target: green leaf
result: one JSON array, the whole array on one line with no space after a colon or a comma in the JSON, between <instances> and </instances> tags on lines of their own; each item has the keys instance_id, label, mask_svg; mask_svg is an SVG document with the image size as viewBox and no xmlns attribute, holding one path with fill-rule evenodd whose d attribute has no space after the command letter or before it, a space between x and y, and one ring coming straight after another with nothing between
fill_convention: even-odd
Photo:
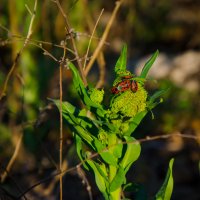
<instances>
[{"instance_id":1,"label":"green leaf","mask_svg":"<svg viewBox=\"0 0 200 200\"><path fill-rule=\"evenodd\" d=\"M146 115L147 114L147 110L140 112L135 115L134 118L133 117L129 124L129 129L123 134L126 136L130 136L138 126L142 120Z\"/></svg>"},{"instance_id":2,"label":"green leaf","mask_svg":"<svg viewBox=\"0 0 200 200\"><path fill-rule=\"evenodd\" d=\"M94 149L93 142L93 141L95 137L92 135L91 134L88 130L83 127L83 123L85 122L81 121L83 122L81 125L80 120L82 120L77 117L79 116L73 116L75 115L70 112L67 111L70 111L66 109L62 114L63 116L71 126L70 127L72 131L76 133L89 145ZM60 103L57 102L60 102L56 100L54 101L55 103L58 107L59 108Z\"/></svg>"},{"instance_id":3,"label":"green leaf","mask_svg":"<svg viewBox=\"0 0 200 200\"><path fill-rule=\"evenodd\" d=\"M108 182L108 176L106 167L104 163L99 164L95 162L94 163L95 165L102 177Z\"/></svg>"},{"instance_id":4,"label":"green leaf","mask_svg":"<svg viewBox=\"0 0 200 200\"><path fill-rule=\"evenodd\" d=\"M85 163L84 160L85 159L82 155L83 148L82 145L82 141L80 137L78 136L80 135L75 134L76 146L76 150L79 157L82 162L84 167L85 167L85 169L89 170L89 169Z\"/></svg>"},{"instance_id":5,"label":"green leaf","mask_svg":"<svg viewBox=\"0 0 200 200\"><path fill-rule=\"evenodd\" d=\"M151 110L152 109L157 106L157 105L163 101L163 99L161 98L159 98L169 90L167 89L163 90L160 90L156 92L152 95L147 103L148 103L147 107ZM158 99L160 100L157 100Z\"/></svg>"},{"instance_id":6,"label":"green leaf","mask_svg":"<svg viewBox=\"0 0 200 200\"><path fill-rule=\"evenodd\" d=\"M139 156L141 151L141 147L139 143L135 138L128 136L124 136L125 139L127 143L127 148L124 156L121 162L120 161L120 165L124 168L124 170L126 173L130 167L131 166L133 162L137 160Z\"/></svg>"},{"instance_id":7,"label":"green leaf","mask_svg":"<svg viewBox=\"0 0 200 200\"><path fill-rule=\"evenodd\" d=\"M95 137L92 135L87 131L80 126L76 125L77 126L73 126L72 129L72 130L80 136L91 148L95 149L94 145L93 147L93 142Z\"/></svg>"},{"instance_id":8,"label":"green leaf","mask_svg":"<svg viewBox=\"0 0 200 200\"><path fill-rule=\"evenodd\" d=\"M120 158L122 154L123 146L123 144L119 142L120 143L116 144L114 149L113 154L116 158Z\"/></svg>"},{"instance_id":9,"label":"green leaf","mask_svg":"<svg viewBox=\"0 0 200 200\"><path fill-rule=\"evenodd\" d=\"M127 46L125 43L122 49L121 54L119 58L116 63L115 68L115 73L117 74L121 72L125 72L126 71L127 63Z\"/></svg>"},{"instance_id":10,"label":"green leaf","mask_svg":"<svg viewBox=\"0 0 200 200\"><path fill-rule=\"evenodd\" d=\"M90 160L88 160L87 163L89 164L93 171L95 175L95 181L99 189L102 193L106 193L106 184L105 180L106 181L102 175L100 173L98 169L94 163L95 163L94 161Z\"/></svg>"},{"instance_id":11,"label":"green leaf","mask_svg":"<svg viewBox=\"0 0 200 200\"><path fill-rule=\"evenodd\" d=\"M150 97L150 101L153 102L158 98L160 97L168 91L168 89L164 90L161 90L157 91Z\"/></svg>"},{"instance_id":12,"label":"green leaf","mask_svg":"<svg viewBox=\"0 0 200 200\"><path fill-rule=\"evenodd\" d=\"M119 166L119 167L115 176L112 181L110 185L110 191L112 192L116 190L120 187L121 187L121 186L126 180L125 174L126 174L123 168L124 167Z\"/></svg>"},{"instance_id":13,"label":"green leaf","mask_svg":"<svg viewBox=\"0 0 200 200\"><path fill-rule=\"evenodd\" d=\"M62 105L62 113L63 117L67 120L68 123L72 125L70 128L89 144L92 148L93 135L91 135L91 131L95 136L95 133L98 133L98 129L90 118L86 117L86 113L85 110L81 110L81 111L68 102L63 102ZM60 101L58 100L54 100L51 99L56 105L60 110Z\"/></svg>"},{"instance_id":14,"label":"green leaf","mask_svg":"<svg viewBox=\"0 0 200 200\"><path fill-rule=\"evenodd\" d=\"M123 148L123 144L122 144L121 140L119 140L116 134L108 134L108 151L117 158L117 159L121 157Z\"/></svg>"},{"instance_id":15,"label":"green leaf","mask_svg":"<svg viewBox=\"0 0 200 200\"><path fill-rule=\"evenodd\" d=\"M62 114L63 116L68 122L69 123L73 125L78 124L78 122L74 116L72 115L70 115L74 112L74 108L72 109L70 105L69 110L66 105L65 107L65 103L69 103L67 102L64 103L63 101L62 106L62 110L63 108ZM50 99L49 97L49 100L54 102L58 109L59 111L60 109L60 101L58 100Z\"/></svg>"},{"instance_id":16,"label":"green leaf","mask_svg":"<svg viewBox=\"0 0 200 200\"><path fill-rule=\"evenodd\" d=\"M113 154L112 154L108 151L107 151L105 146L103 145L102 144L97 138L95 141L94 139L94 143L97 151L100 155L103 160L108 164L115 166L117 166L117 162L116 159Z\"/></svg>"},{"instance_id":17,"label":"green leaf","mask_svg":"<svg viewBox=\"0 0 200 200\"><path fill-rule=\"evenodd\" d=\"M174 161L174 159L171 159L169 163L169 166L167 174L165 178L165 180L162 186L158 192L155 197L155 200L170 200L171 198L173 187L173 178L172 169Z\"/></svg>"},{"instance_id":18,"label":"green leaf","mask_svg":"<svg viewBox=\"0 0 200 200\"><path fill-rule=\"evenodd\" d=\"M141 73L139 77L142 78L146 78L147 75L149 71L157 57L159 53L158 49L151 57L144 66Z\"/></svg>"},{"instance_id":19,"label":"green leaf","mask_svg":"<svg viewBox=\"0 0 200 200\"><path fill-rule=\"evenodd\" d=\"M80 97L83 102L91 112L92 112L98 116L102 118L103 118L106 113L106 112L100 104L98 104L91 100L81 78L78 71L75 66L71 63L69 63L69 67L72 71L73 73L73 79L74 85Z\"/></svg>"}]
</instances>

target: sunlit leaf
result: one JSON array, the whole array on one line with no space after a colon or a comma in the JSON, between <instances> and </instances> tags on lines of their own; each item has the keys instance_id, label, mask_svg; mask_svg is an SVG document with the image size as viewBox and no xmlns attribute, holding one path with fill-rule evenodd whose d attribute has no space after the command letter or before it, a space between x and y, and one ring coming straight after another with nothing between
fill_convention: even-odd
<instances>
[{"instance_id":1,"label":"sunlit leaf","mask_svg":"<svg viewBox=\"0 0 200 200\"><path fill-rule=\"evenodd\" d=\"M156 59L159 53L158 49L151 57L144 66L141 73L139 77L142 78L146 78L147 75L149 71Z\"/></svg>"},{"instance_id":2,"label":"sunlit leaf","mask_svg":"<svg viewBox=\"0 0 200 200\"><path fill-rule=\"evenodd\" d=\"M116 63L115 68L115 73L118 74L118 73L126 71L127 63L127 46L125 43L122 49L121 54L119 58Z\"/></svg>"},{"instance_id":3,"label":"sunlit leaf","mask_svg":"<svg viewBox=\"0 0 200 200\"><path fill-rule=\"evenodd\" d=\"M80 135L75 134L76 146L76 150L79 157L82 162L84 167L85 167L85 169L89 170L89 169L85 163L84 160L85 159L82 155L82 149L83 151L82 143L82 139L78 136Z\"/></svg>"},{"instance_id":4,"label":"sunlit leaf","mask_svg":"<svg viewBox=\"0 0 200 200\"><path fill-rule=\"evenodd\" d=\"M134 118L132 118L129 124L129 128L124 134L124 135L129 136L131 135L138 126L147 113L147 110L140 112L135 115Z\"/></svg>"},{"instance_id":5,"label":"sunlit leaf","mask_svg":"<svg viewBox=\"0 0 200 200\"><path fill-rule=\"evenodd\" d=\"M173 189L173 178L172 169L174 161L174 159L171 159L169 163L169 166L166 177L165 176L165 180L162 186L158 192L155 197L155 200L170 200L171 198L172 193Z\"/></svg>"},{"instance_id":6,"label":"sunlit leaf","mask_svg":"<svg viewBox=\"0 0 200 200\"><path fill-rule=\"evenodd\" d=\"M150 98L150 102L153 102L160 97L165 94L168 90L168 89L164 90L160 90L155 92Z\"/></svg>"},{"instance_id":7,"label":"sunlit leaf","mask_svg":"<svg viewBox=\"0 0 200 200\"><path fill-rule=\"evenodd\" d=\"M97 138L94 142L96 148L98 153L99 153L102 159L108 164L115 166L117 166L117 162L116 159L113 154L112 154L108 151L107 151L105 146L103 145L102 144Z\"/></svg>"},{"instance_id":8,"label":"sunlit leaf","mask_svg":"<svg viewBox=\"0 0 200 200\"><path fill-rule=\"evenodd\" d=\"M69 123L72 125L76 125L80 126L86 130L93 133L95 136L95 132L97 135L98 129L93 122L94 122L93 120L87 117L87 113L85 109L80 110L68 102L66 101L64 102L62 102L62 114L63 116L67 121ZM60 108L60 102L61 101L57 100L49 99L54 102L58 108L59 110Z\"/></svg>"},{"instance_id":9,"label":"sunlit leaf","mask_svg":"<svg viewBox=\"0 0 200 200\"><path fill-rule=\"evenodd\" d=\"M88 160L87 163L89 164L93 171L95 175L95 180L97 185L99 189L102 193L106 193L106 186L105 179L100 173L98 169L94 163L94 161L90 160Z\"/></svg>"},{"instance_id":10,"label":"sunlit leaf","mask_svg":"<svg viewBox=\"0 0 200 200\"><path fill-rule=\"evenodd\" d=\"M116 134L108 134L108 143L110 147L108 149L109 152L115 156L115 158L120 158L122 154L123 146L123 145L118 138Z\"/></svg>"},{"instance_id":11,"label":"sunlit leaf","mask_svg":"<svg viewBox=\"0 0 200 200\"><path fill-rule=\"evenodd\" d=\"M141 147L139 143L138 144L137 140L132 137L128 136L124 136L125 139L127 143L127 150L126 148L125 154L121 162L120 163L123 168L124 168L125 172L127 172L130 167L131 166L133 162L137 160L139 156L141 151Z\"/></svg>"},{"instance_id":12,"label":"sunlit leaf","mask_svg":"<svg viewBox=\"0 0 200 200\"><path fill-rule=\"evenodd\" d=\"M124 167L119 166L119 170L118 168L117 172L110 185L110 191L112 192L116 190L120 187L121 187L121 186L125 181L126 180L125 176L125 172L123 168Z\"/></svg>"},{"instance_id":13,"label":"sunlit leaf","mask_svg":"<svg viewBox=\"0 0 200 200\"><path fill-rule=\"evenodd\" d=\"M73 79L74 85L80 97L83 102L91 112L92 112L98 116L102 118L106 113L106 112L101 105L96 103L91 100L89 96L81 78L78 71L75 66L71 63L69 63L69 68L72 70L74 78L73 76Z\"/></svg>"},{"instance_id":14,"label":"sunlit leaf","mask_svg":"<svg viewBox=\"0 0 200 200\"><path fill-rule=\"evenodd\" d=\"M108 182L108 176L106 167L104 163L99 164L96 162L94 162L95 165L102 177Z\"/></svg>"},{"instance_id":15,"label":"sunlit leaf","mask_svg":"<svg viewBox=\"0 0 200 200\"><path fill-rule=\"evenodd\" d=\"M95 147L93 145L94 137L91 133L87 131L80 126L77 125L70 128L81 137L86 143L90 145L91 148L92 146L94 150Z\"/></svg>"}]
</instances>

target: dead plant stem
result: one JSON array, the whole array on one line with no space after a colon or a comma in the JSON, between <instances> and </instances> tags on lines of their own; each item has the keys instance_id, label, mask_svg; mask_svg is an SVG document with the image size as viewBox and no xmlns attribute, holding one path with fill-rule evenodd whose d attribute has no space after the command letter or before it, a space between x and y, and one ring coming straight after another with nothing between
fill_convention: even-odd
<instances>
[{"instance_id":1,"label":"dead plant stem","mask_svg":"<svg viewBox=\"0 0 200 200\"><path fill-rule=\"evenodd\" d=\"M12 74L15 69L18 62L21 54L27 45L30 38L33 32L33 25L36 15L37 4L37 0L35 0L33 13L32 13L28 31L26 39L23 46L17 54L17 56L16 56L12 66L7 75L5 81L3 85L3 87L2 91L0 95L0 101L6 94L8 82Z\"/></svg>"},{"instance_id":2,"label":"dead plant stem","mask_svg":"<svg viewBox=\"0 0 200 200\"><path fill-rule=\"evenodd\" d=\"M63 180L62 169L63 171L62 167L63 159L62 153L63 155L63 126L62 109L63 92L62 80L63 74L63 67L65 62L66 54L66 47L65 49L66 40L64 43L64 48L62 60L61 59L59 70L59 78L60 94L60 110L59 108L60 112L60 136L59 153L59 167L60 173L61 171L59 182L60 180L60 200L64 199L63 198Z\"/></svg>"},{"instance_id":3,"label":"dead plant stem","mask_svg":"<svg viewBox=\"0 0 200 200\"><path fill-rule=\"evenodd\" d=\"M94 159L96 157L101 153L109 150L108 149L107 147L100 152L95 153L91 155L91 156L86 159L82 161L77 165L73 167L66 169L68 170L64 170L61 172L57 172L46 178L36 183L30 187L21 194L19 196L17 199L19 199L29 192L34 188L48 181L56 176L59 176L62 172L62 176L63 175L70 172L77 170L77 168L81 166L88 160ZM122 142L122 144L133 143L131 144L137 143L141 143L158 140L163 139L167 139L175 136L187 139L198 140L200 139L200 137L198 136L189 135L178 133L174 134L160 135L150 137L148 136L145 138L141 139L131 142ZM111 146L108 148L113 148L116 144Z\"/></svg>"},{"instance_id":4,"label":"dead plant stem","mask_svg":"<svg viewBox=\"0 0 200 200\"><path fill-rule=\"evenodd\" d=\"M18 155L20 147L21 147L22 142L23 134L20 134L20 135L17 142L14 152L10 160L9 161L7 167L6 165L6 169L5 171L2 175L1 178L1 182L5 182L4 181L6 178L8 173L11 169Z\"/></svg>"},{"instance_id":5,"label":"dead plant stem","mask_svg":"<svg viewBox=\"0 0 200 200\"><path fill-rule=\"evenodd\" d=\"M100 19L103 13L104 9L102 9L100 14L97 20L93 29L92 34L90 38L86 53L85 58L83 69L84 71L86 66L89 50L90 46L95 32Z\"/></svg>"},{"instance_id":6,"label":"dead plant stem","mask_svg":"<svg viewBox=\"0 0 200 200\"><path fill-rule=\"evenodd\" d=\"M96 28L100 20L100 18L103 12L103 9L101 12L95 24L94 21L92 17L90 12L87 11L88 4L88 0L82 0L82 3L84 7L84 11L85 11L84 15L86 19L88 26L89 29L92 34L90 37L90 42L93 39L98 38L94 36L95 32L96 32ZM104 84L105 78L105 61L103 51L100 51L99 55L97 57L97 61L99 69L99 78L97 83L95 87L97 88L101 88ZM89 58L87 54L89 53L86 53L84 66L83 70L84 69L85 71L86 63L89 59ZM89 51L89 46L91 45L88 45L88 49ZM103 43L106 44L106 43L107 42ZM96 40L95 43L96 45Z\"/></svg>"},{"instance_id":7,"label":"dead plant stem","mask_svg":"<svg viewBox=\"0 0 200 200\"><path fill-rule=\"evenodd\" d=\"M68 18L63 9L61 5L59 0L57 0L54 2L58 5L57 6L61 13L65 21L66 28L71 40L72 44L72 45L76 59L78 64L78 68L80 72L82 78L85 86L87 86L87 82L86 77L84 74L82 66L78 52L75 41L72 31L70 24L68 20Z\"/></svg>"},{"instance_id":8,"label":"dead plant stem","mask_svg":"<svg viewBox=\"0 0 200 200\"><path fill-rule=\"evenodd\" d=\"M63 157L62 159L63 147L63 126L62 111L62 99L63 95L62 90L62 81L63 67L64 66L60 65L59 70L60 74L59 72L60 76L59 75L60 88L60 138L59 153L59 167L61 174L62 172L62 161ZM63 194L63 190L62 177L62 173L60 176L60 200L62 200Z\"/></svg>"},{"instance_id":9,"label":"dead plant stem","mask_svg":"<svg viewBox=\"0 0 200 200\"><path fill-rule=\"evenodd\" d=\"M118 11L123 1L123 0L119 1L117 1L115 7L111 16L110 20L109 20L104 32L100 41L92 56L92 57L85 69L84 74L85 72L85 76L87 76L95 61L101 51L106 40L111 27Z\"/></svg>"}]
</instances>

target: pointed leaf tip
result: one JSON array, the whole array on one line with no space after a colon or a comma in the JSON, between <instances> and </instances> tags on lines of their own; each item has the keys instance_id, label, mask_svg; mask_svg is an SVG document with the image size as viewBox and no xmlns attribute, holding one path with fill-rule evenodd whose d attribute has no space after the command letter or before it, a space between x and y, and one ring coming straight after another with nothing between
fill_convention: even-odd
<instances>
[{"instance_id":1,"label":"pointed leaf tip","mask_svg":"<svg viewBox=\"0 0 200 200\"><path fill-rule=\"evenodd\" d=\"M165 178L164 182L162 186L158 192L155 197L155 200L170 200L171 198L172 193L173 189L173 181L174 183L173 178L172 169L174 161L174 158L172 158L169 163L169 165L166 177Z\"/></svg>"},{"instance_id":2,"label":"pointed leaf tip","mask_svg":"<svg viewBox=\"0 0 200 200\"><path fill-rule=\"evenodd\" d=\"M140 78L146 78L147 75L150 69L155 61L159 54L159 52L157 49L155 53L154 51L154 53L146 63L144 66L140 75Z\"/></svg>"},{"instance_id":3,"label":"pointed leaf tip","mask_svg":"<svg viewBox=\"0 0 200 200\"><path fill-rule=\"evenodd\" d=\"M124 44L119 58L116 63L115 68L115 73L118 74L118 73L126 71L127 59L127 46L128 45Z\"/></svg>"}]
</instances>

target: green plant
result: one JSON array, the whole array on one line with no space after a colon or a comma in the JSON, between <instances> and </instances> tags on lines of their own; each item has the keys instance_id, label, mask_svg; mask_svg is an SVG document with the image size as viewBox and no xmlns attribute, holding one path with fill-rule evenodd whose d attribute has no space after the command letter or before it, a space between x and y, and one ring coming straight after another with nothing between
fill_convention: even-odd
<instances>
[{"instance_id":1,"label":"green plant","mask_svg":"<svg viewBox=\"0 0 200 200\"><path fill-rule=\"evenodd\" d=\"M138 90L135 92L129 89L124 92L113 95L108 106L103 104L104 90L101 90L93 88L86 88L84 85L77 69L72 63L69 63L69 67L73 73L73 77L74 85L78 93L80 98L86 107L80 110L68 102L62 102L62 115L67 121L70 127L73 132L76 143L76 147L77 153L83 164L86 169L94 172L96 184L106 200L120 200L123 189L124 190L131 184L126 182L126 174L131 166L139 157L141 149L140 143L132 136L135 130L147 113L162 101L160 98L164 91L158 91L150 97L144 87L144 83L147 75L158 54L157 50L145 65L139 77L134 77L126 68L127 46L124 45L120 56L115 66L115 74L116 78L113 84L113 87L122 81L122 77L132 75L134 80L137 81L138 86ZM154 198L158 200L168 200L171 196L173 185L172 171L173 159L171 159L167 175L164 183L160 190ZM55 104L60 108L60 100L54 100ZM96 152L98 156L92 156L93 152Z\"/></svg>"}]
</instances>

